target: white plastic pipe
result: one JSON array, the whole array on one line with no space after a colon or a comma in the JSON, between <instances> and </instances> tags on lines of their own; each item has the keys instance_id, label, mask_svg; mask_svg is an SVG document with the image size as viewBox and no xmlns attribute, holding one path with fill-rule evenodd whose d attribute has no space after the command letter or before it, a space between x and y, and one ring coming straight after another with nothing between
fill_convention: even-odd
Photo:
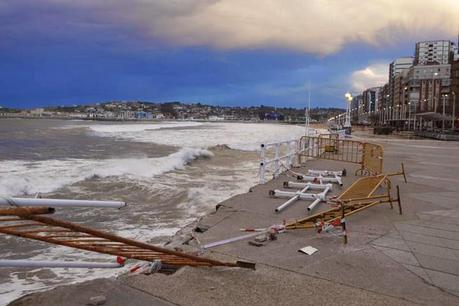
<instances>
[{"instance_id":1,"label":"white plastic pipe","mask_svg":"<svg viewBox=\"0 0 459 306\"><path fill-rule=\"evenodd\" d=\"M38 206L61 207L92 207L115 208L121 208L127 205L126 202L116 201L105 201L83 200L52 199L36 198L16 198L0 197L0 206L20 206L18 207L26 206L30 206L34 207Z\"/></svg>"},{"instance_id":2,"label":"white plastic pipe","mask_svg":"<svg viewBox=\"0 0 459 306\"><path fill-rule=\"evenodd\" d=\"M275 209L276 214L277 213L281 211L289 206L295 202L300 199L300 195L305 192L311 187L309 186L305 186L301 191L296 193L296 195L295 195L290 199Z\"/></svg>"},{"instance_id":3,"label":"white plastic pipe","mask_svg":"<svg viewBox=\"0 0 459 306\"><path fill-rule=\"evenodd\" d=\"M23 260L0 260L0 267L6 268L9 267L18 268L22 267L27 268L120 268L124 266L117 263L107 263L85 262L78 262L56 261L45 261Z\"/></svg>"},{"instance_id":4,"label":"white plastic pipe","mask_svg":"<svg viewBox=\"0 0 459 306\"><path fill-rule=\"evenodd\" d=\"M339 185L343 185L342 184L340 177L338 180L336 177L331 177L313 176L301 176L303 177L299 180L306 181L311 181L318 180L323 182L327 182L338 183Z\"/></svg>"},{"instance_id":5,"label":"white plastic pipe","mask_svg":"<svg viewBox=\"0 0 459 306\"><path fill-rule=\"evenodd\" d=\"M315 170L311 169L309 170L308 171L308 175L316 176L320 175L325 176L336 176L334 175L342 176L342 171L338 171L320 170Z\"/></svg>"},{"instance_id":6,"label":"white plastic pipe","mask_svg":"<svg viewBox=\"0 0 459 306\"><path fill-rule=\"evenodd\" d=\"M295 196L291 198L287 201L275 209L276 214L277 213L281 212L281 211L294 203L298 200L299 200L299 195L295 195Z\"/></svg>"},{"instance_id":7,"label":"white plastic pipe","mask_svg":"<svg viewBox=\"0 0 459 306\"><path fill-rule=\"evenodd\" d=\"M286 185L287 188L303 188L309 185L310 189L321 190L325 190L326 188L329 184L316 184L309 182L305 183L295 182L288 181Z\"/></svg>"},{"instance_id":8,"label":"white plastic pipe","mask_svg":"<svg viewBox=\"0 0 459 306\"><path fill-rule=\"evenodd\" d=\"M222 245L246 239L260 235L261 232L255 232L245 235L239 236L226 239L210 243L207 244L202 246L201 248L203 249L207 249ZM266 231L270 230L268 229L264 230Z\"/></svg>"},{"instance_id":9,"label":"white plastic pipe","mask_svg":"<svg viewBox=\"0 0 459 306\"><path fill-rule=\"evenodd\" d=\"M321 199L317 199L313 201L307 208L308 211L310 211L315 208L315 206L319 204L322 200Z\"/></svg>"},{"instance_id":10,"label":"white plastic pipe","mask_svg":"<svg viewBox=\"0 0 459 306\"><path fill-rule=\"evenodd\" d=\"M341 176L340 176L336 174L335 175L335 179L336 179L339 186L342 186L343 185L342 181Z\"/></svg>"},{"instance_id":11,"label":"white plastic pipe","mask_svg":"<svg viewBox=\"0 0 459 306\"><path fill-rule=\"evenodd\" d=\"M286 191L280 190L274 190L274 195L275 197L284 198L290 198L298 195L299 199L316 199L318 195L318 194L305 193L295 192Z\"/></svg>"}]
</instances>

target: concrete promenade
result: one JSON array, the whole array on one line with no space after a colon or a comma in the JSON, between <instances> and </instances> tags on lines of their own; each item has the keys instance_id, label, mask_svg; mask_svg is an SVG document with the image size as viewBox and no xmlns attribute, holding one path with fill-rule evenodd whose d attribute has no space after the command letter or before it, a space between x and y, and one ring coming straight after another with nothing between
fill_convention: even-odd
<instances>
[{"instance_id":1,"label":"concrete promenade","mask_svg":"<svg viewBox=\"0 0 459 306\"><path fill-rule=\"evenodd\" d=\"M196 268L186 267L169 276L159 274L124 277L117 280L98 280L82 284L58 288L48 292L35 294L16 301L12 305L85 305L90 297L101 294L107 297L106 305L331 305L459 305L459 143L428 140L407 140L391 138L373 138L368 140L382 144L385 150L385 173L399 170L401 161L405 163L409 184L404 184L401 177L393 177L393 183L400 185L404 215L399 215L397 209L391 210L388 204L373 207L347 218L349 244L343 245L342 238L324 234L318 234L313 230L297 230L279 234L278 239L260 247L250 246L246 240L213 248L205 252L204 256L233 261L240 259L256 262L256 271L238 268ZM223 202L218 210L200 220L200 224L210 227L205 233L196 234L202 244L241 235L240 228L251 227L266 227L290 219L306 216L307 201L300 201L278 215L273 209L286 200L270 198L267 193L271 189L281 189L287 175L283 175L277 179L253 188L251 192L239 195ZM353 175L356 165L314 159L306 164L307 168L337 170L348 169L342 190L335 186L333 194L339 194L357 178ZM320 250L311 256L300 253L298 249L310 245ZM321 209L328 208L327 204L321 204ZM190 251L191 246L180 246Z\"/></svg>"}]
</instances>

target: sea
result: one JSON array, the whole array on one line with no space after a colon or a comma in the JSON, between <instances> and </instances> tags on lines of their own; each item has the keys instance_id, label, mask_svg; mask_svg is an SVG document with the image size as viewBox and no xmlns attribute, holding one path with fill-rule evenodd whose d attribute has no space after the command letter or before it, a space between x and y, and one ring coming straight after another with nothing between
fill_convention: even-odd
<instances>
[{"instance_id":1,"label":"sea","mask_svg":"<svg viewBox=\"0 0 459 306\"><path fill-rule=\"evenodd\" d=\"M259 181L259 144L286 140L297 139L305 133L304 126L273 123L240 123L177 121L141 122L136 123L39 119L0 119L0 196L18 196L52 198L106 200L118 200L127 202L128 206L122 209L100 208L58 208L55 217L111 232L126 237L160 245L183 227L215 209L216 204L234 195L246 192ZM50 289L56 286L74 283L102 277L112 277L124 272L119 269L52 269L0 268L0 305L4 305L17 298L26 294ZM0 259L10 259L88 261L114 262L113 256L88 252L0 234Z\"/></svg>"}]
</instances>

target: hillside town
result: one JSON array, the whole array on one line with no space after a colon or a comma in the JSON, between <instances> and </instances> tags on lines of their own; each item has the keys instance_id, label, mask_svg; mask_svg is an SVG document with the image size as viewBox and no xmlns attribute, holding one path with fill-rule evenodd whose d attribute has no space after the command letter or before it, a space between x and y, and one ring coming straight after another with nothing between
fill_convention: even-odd
<instances>
[{"instance_id":1,"label":"hillside town","mask_svg":"<svg viewBox=\"0 0 459 306\"><path fill-rule=\"evenodd\" d=\"M301 122L305 122L305 110L294 108L278 108L264 105L247 107L214 106L197 103L187 104L179 102L154 103L150 102L133 101L111 101L113 102L99 103L92 105L61 106L55 107L39 108L24 110L0 108L0 117L45 118L121 121L164 120L192 120L215 121L249 121L253 122L271 120L269 121ZM310 110L311 122L324 122L328 118L343 112L343 109L335 108L315 108Z\"/></svg>"},{"instance_id":2,"label":"hillside town","mask_svg":"<svg viewBox=\"0 0 459 306\"><path fill-rule=\"evenodd\" d=\"M419 41L415 45L414 56L407 56L396 58L389 66L388 82L382 86L371 87L353 97L350 107L353 124L370 124L404 130L416 131L422 133L454 131L457 127L457 117L459 109L456 105L457 101L456 97L459 92L459 56L458 45L448 40Z\"/></svg>"}]
</instances>

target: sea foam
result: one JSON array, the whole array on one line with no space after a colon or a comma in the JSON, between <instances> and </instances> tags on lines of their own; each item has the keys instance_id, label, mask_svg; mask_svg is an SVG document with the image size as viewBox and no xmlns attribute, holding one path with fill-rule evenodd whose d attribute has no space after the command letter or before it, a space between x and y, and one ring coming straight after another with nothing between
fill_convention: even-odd
<instances>
[{"instance_id":1,"label":"sea foam","mask_svg":"<svg viewBox=\"0 0 459 306\"><path fill-rule=\"evenodd\" d=\"M71 159L36 161L8 160L0 161L0 195L9 195L7 196L52 192L64 186L69 185L96 176L101 177L116 176L139 177L153 177L171 171L184 168L186 164L199 157L210 157L214 154L206 149L192 148L182 148L179 151L163 157L155 158L136 158L89 160L85 159Z\"/></svg>"},{"instance_id":2,"label":"sea foam","mask_svg":"<svg viewBox=\"0 0 459 306\"><path fill-rule=\"evenodd\" d=\"M87 126L94 135L105 137L112 137L130 141L152 143L180 147L196 147L209 148L220 145L226 145L232 149L248 151L255 151L259 149L261 143L266 143L282 141L294 139L298 139L305 134L305 130L304 126L279 124L253 123L207 123L185 122L178 122L157 126L154 124L121 124L101 125L99 124Z\"/></svg>"}]
</instances>

